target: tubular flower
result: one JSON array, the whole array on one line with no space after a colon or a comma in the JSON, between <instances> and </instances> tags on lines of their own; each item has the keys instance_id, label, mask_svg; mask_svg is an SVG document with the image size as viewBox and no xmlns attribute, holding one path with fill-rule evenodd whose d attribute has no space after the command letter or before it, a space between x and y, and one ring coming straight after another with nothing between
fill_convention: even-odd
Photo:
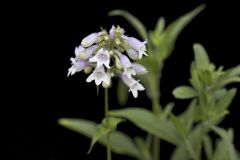
<instances>
[{"instance_id":1,"label":"tubular flower","mask_svg":"<svg viewBox=\"0 0 240 160\"><path fill-rule=\"evenodd\" d=\"M138 75L146 74L148 72L145 67L141 65L134 62L134 60L141 59L143 55L147 55L146 52L146 41L142 42L133 37L129 37L123 34L126 32L118 26L113 26L108 33L105 29L99 32L93 33L89 35L82 40L81 45L75 48L75 58L70 58L72 66L68 70L68 76L84 70L85 73L90 74L86 80L89 83L94 81L97 86L101 85L106 88L111 86L111 78L118 76L122 79L125 84L129 87L129 89L132 93L135 99L138 95L138 91L144 90L144 88L139 82L139 80L135 80L133 76Z\"/></svg>"}]
</instances>

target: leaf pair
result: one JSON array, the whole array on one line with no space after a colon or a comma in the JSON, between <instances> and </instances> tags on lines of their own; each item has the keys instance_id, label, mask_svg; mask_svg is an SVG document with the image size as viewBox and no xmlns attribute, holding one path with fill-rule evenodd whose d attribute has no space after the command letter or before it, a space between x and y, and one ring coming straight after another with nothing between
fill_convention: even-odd
<instances>
[{"instance_id":1,"label":"leaf pair","mask_svg":"<svg viewBox=\"0 0 240 160\"><path fill-rule=\"evenodd\" d=\"M106 147L107 141L106 133L110 130L100 125L99 127L95 122L94 122L82 119L63 118L61 119L60 119L58 123L63 126L67 128L83 135L89 138L92 138L92 142L91 146L97 142L98 142ZM111 144L111 148L114 153L126 155L133 157L137 159L141 159L141 154L134 143L133 142L130 137L123 133L119 131L112 131L110 139ZM117 127L116 126L122 119L111 118L110 123L113 128Z\"/></svg>"}]
</instances>

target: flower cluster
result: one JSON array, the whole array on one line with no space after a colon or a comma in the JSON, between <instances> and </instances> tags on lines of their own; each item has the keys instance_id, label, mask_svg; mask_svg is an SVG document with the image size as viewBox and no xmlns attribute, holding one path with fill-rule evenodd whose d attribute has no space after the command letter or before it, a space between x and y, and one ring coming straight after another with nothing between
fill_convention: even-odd
<instances>
[{"instance_id":1,"label":"flower cluster","mask_svg":"<svg viewBox=\"0 0 240 160\"><path fill-rule=\"evenodd\" d=\"M125 31L119 27L112 26L109 33L105 30L97 33L93 33L89 35L83 39L80 46L75 48L75 58L71 58L72 65L68 71L68 76L84 70L85 73L90 74L86 81L88 82L95 81L96 85L101 85L106 88L111 85L111 78L115 76L120 77L123 81L129 88L135 98L138 96L138 91L144 90L144 88L139 82L139 80L135 80L132 76L148 73L145 67L137 63L132 62L142 58L143 54L147 56L146 51L146 41L142 42L135 38L124 35Z\"/></svg>"}]
</instances>

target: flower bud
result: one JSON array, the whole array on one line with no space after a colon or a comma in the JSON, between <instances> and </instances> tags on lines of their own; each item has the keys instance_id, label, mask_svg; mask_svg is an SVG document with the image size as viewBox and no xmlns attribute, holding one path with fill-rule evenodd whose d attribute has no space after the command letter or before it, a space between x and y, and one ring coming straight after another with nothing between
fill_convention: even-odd
<instances>
[{"instance_id":1,"label":"flower bud","mask_svg":"<svg viewBox=\"0 0 240 160\"><path fill-rule=\"evenodd\" d=\"M116 45L120 45L121 43L120 39L118 37L117 39L116 37L115 42Z\"/></svg>"},{"instance_id":2,"label":"flower bud","mask_svg":"<svg viewBox=\"0 0 240 160\"><path fill-rule=\"evenodd\" d=\"M85 60L91 57L91 56L95 49L97 49L97 45L93 45L95 46L92 46L82 51L79 55L80 60Z\"/></svg>"},{"instance_id":3,"label":"flower bud","mask_svg":"<svg viewBox=\"0 0 240 160\"><path fill-rule=\"evenodd\" d=\"M89 74L92 72L92 67L90 66L88 66L84 68L84 73Z\"/></svg>"},{"instance_id":4,"label":"flower bud","mask_svg":"<svg viewBox=\"0 0 240 160\"><path fill-rule=\"evenodd\" d=\"M142 65L135 63L132 64L134 71L135 69L136 74L141 75L146 74L148 72L146 68Z\"/></svg>"},{"instance_id":5,"label":"flower bud","mask_svg":"<svg viewBox=\"0 0 240 160\"><path fill-rule=\"evenodd\" d=\"M117 69L121 70L122 69L122 65L118 56L115 55L114 58L115 58L115 62Z\"/></svg>"},{"instance_id":6,"label":"flower bud","mask_svg":"<svg viewBox=\"0 0 240 160\"><path fill-rule=\"evenodd\" d=\"M95 43L98 37L103 34L103 32L99 32L97 33L93 33L89 35L82 40L81 45L84 47L88 47Z\"/></svg>"}]
</instances>

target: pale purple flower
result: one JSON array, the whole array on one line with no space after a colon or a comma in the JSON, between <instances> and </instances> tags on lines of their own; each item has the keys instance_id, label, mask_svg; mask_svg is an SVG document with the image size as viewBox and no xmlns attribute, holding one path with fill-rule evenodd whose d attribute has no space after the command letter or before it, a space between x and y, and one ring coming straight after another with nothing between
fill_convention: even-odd
<instances>
[{"instance_id":1,"label":"pale purple flower","mask_svg":"<svg viewBox=\"0 0 240 160\"><path fill-rule=\"evenodd\" d=\"M76 74L74 73L79 72L82 71L87 65L88 67L88 62L86 61L76 60L76 58L72 58L70 59L72 63L72 65L68 70L68 76L71 75Z\"/></svg>"},{"instance_id":2,"label":"pale purple flower","mask_svg":"<svg viewBox=\"0 0 240 160\"><path fill-rule=\"evenodd\" d=\"M117 50L114 51L118 54L118 55L122 64L123 67L126 68L132 67L132 64L128 57Z\"/></svg>"},{"instance_id":3,"label":"pale purple flower","mask_svg":"<svg viewBox=\"0 0 240 160\"><path fill-rule=\"evenodd\" d=\"M110 65L110 55L108 51L108 50L102 48L99 50L98 51L95 56L89 59L89 62L95 62L97 63L97 67L99 67L103 65L104 65L108 68L110 68L109 63Z\"/></svg>"},{"instance_id":4,"label":"pale purple flower","mask_svg":"<svg viewBox=\"0 0 240 160\"><path fill-rule=\"evenodd\" d=\"M122 65L124 70L123 74L127 75L129 77L133 76L131 75L136 75L136 73L134 69L132 68L132 64L128 57L120 52L116 50L115 52L117 53L120 58L121 64Z\"/></svg>"},{"instance_id":5,"label":"pale purple flower","mask_svg":"<svg viewBox=\"0 0 240 160\"><path fill-rule=\"evenodd\" d=\"M105 70L103 66L102 66L95 68L95 69L92 74L90 74L86 81L89 82L93 81L94 80L95 80L95 84L98 85L100 85L103 81L106 85L110 86L111 78L110 73L109 71L105 72Z\"/></svg>"},{"instance_id":6,"label":"pale purple flower","mask_svg":"<svg viewBox=\"0 0 240 160\"><path fill-rule=\"evenodd\" d=\"M142 91L146 89L138 82L140 81L137 81L131 77L126 76L128 75L123 74L119 75L121 76L121 78L125 84L129 87L129 91L131 91L135 99L136 98L138 97L138 91Z\"/></svg>"},{"instance_id":7,"label":"pale purple flower","mask_svg":"<svg viewBox=\"0 0 240 160\"><path fill-rule=\"evenodd\" d=\"M88 47L95 43L98 37L102 35L103 33L104 32L99 32L97 33L93 33L89 35L82 40L81 45L84 47Z\"/></svg>"},{"instance_id":8,"label":"pale purple flower","mask_svg":"<svg viewBox=\"0 0 240 160\"><path fill-rule=\"evenodd\" d=\"M145 43L146 45L147 41L142 42L137 39L133 37L122 36L129 44L132 48L138 51L139 59L141 59L143 55L146 55L147 56L146 52L146 48Z\"/></svg>"},{"instance_id":9,"label":"pale purple flower","mask_svg":"<svg viewBox=\"0 0 240 160\"><path fill-rule=\"evenodd\" d=\"M136 73L136 74L141 75L146 74L148 72L146 68L142 65L137 63L132 63L132 66Z\"/></svg>"},{"instance_id":10,"label":"pale purple flower","mask_svg":"<svg viewBox=\"0 0 240 160\"><path fill-rule=\"evenodd\" d=\"M127 49L126 48L126 52L131 59L134 60L138 60L139 59L139 55L137 51L135 49L131 48Z\"/></svg>"},{"instance_id":11,"label":"pale purple flower","mask_svg":"<svg viewBox=\"0 0 240 160\"><path fill-rule=\"evenodd\" d=\"M75 54L76 58L79 58L81 52L85 50L85 48L84 48L80 45L79 47L75 47Z\"/></svg>"},{"instance_id":12,"label":"pale purple flower","mask_svg":"<svg viewBox=\"0 0 240 160\"><path fill-rule=\"evenodd\" d=\"M97 45L94 45L90 47L85 49L85 50L80 51L79 54L79 59L81 60L85 60L89 59L92 55L95 49L99 48L98 47Z\"/></svg>"},{"instance_id":13,"label":"pale purple flower","mask_svg":"<svg viewBox=\"0 0 240 160\"><path fill-rule=\"evenodd\" d=\"M113 24L109 32L110 37L113 38L115 34L114 31L115 30L115 26Z\"/></svg>"}]
</instances>

